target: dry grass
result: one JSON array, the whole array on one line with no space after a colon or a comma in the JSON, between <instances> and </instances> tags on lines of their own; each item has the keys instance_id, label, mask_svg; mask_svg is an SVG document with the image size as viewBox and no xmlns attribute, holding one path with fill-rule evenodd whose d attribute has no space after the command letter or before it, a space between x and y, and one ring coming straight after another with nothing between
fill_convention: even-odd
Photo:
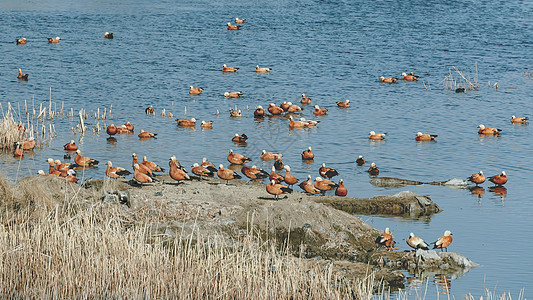
<instances>
[{"instance_id":1,"label":"dry grass","mask_svg":"<svg viewBox=\"0 0 533 300\"><path fill-rule=\"evenodd\" d=\"M135 217L136 212L118 204L98 201L99 195L93 191L81 189L58 178L28 178L13 187L0 178L0 197L4 199L0 206L0 267L3 271L0 275L0 298L176 298L180 299L199 298L309 299L340 298L371 299L374 287L373 276L360 280L348 280L334 272L331 266L319 265L281 253L268 243L262 243L255 237L247 234L242 240L229 242L217 236L208 237L192 236L182 238L151 234L149 229L153 224Z\"/></svg>"},{"instance_id":2,"label":"dry grass","mask_svg":"<svg viewBox=\"0 0 533 300\"><path fill-rule=\"evenodd\" d=\"M11 150L14 149L14 143L23 141L24 134L23 126L22 122L16 120L13 114L13 110L10 105L6 112L2 111L3 118L0 122L0 149L7 149Z\"/></svg>"}]
</instances>

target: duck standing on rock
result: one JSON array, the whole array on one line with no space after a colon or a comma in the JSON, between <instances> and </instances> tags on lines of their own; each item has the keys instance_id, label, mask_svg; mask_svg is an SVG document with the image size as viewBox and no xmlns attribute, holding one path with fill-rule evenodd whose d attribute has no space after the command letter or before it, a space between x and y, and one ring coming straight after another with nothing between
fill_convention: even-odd
<instances>
[{"instance_id":1,"label":"duck standing on rock","mask_svg":"<svg viewBox=\"0 0 533 300\"><path fill-rule=\"evenodd\" d=\"M324 194L325 194L325 192L333 189L334 188L338 187L338 184L336 184L333 182L327 179L323 179L319 177L316 177L315 181L314 186Z\"/></svg>"},{"instance_id":2,"label":"duck standing on rock","mask_svg":"<svg viewBox=\"0 0 533 300\"><path fill-rule=\"evenodd\" d=\"M170 168L169 173L170 177L179 183L181 183L185 180L192 180L184 169L179 163L174 155L170 158L169 162L169 166Z\"/></svg>"},{"instance_id":3,"label":"duck standing on rock","mask_svg":"<svg viewBox=\"0 0 533 300\"><path fill-rule=\"evenodd\" d=\"M287 186L291 187L299 181L295 176L290 173L291 169L289 165L284 166L284 167L286 171L284 177L284 181L289 185Z\"/></svg>"},{"instance_id":4,"label":"duck standing on rock","mask_svg":"<svg viewBox=\"0 0 533 300\"><path fill-rule=\"evenodd\" d=\"M113 168L111 160L107 162L107 167L105 172L106 176L107 176L114 179L121 177L124 177L132 173L130 172L124 168L120 167L114 167Z\"/></svg>"},{"instance_id":5,"label":"duck standing on rock","mask_svg":"<svg viewBox=\"0 0 533 300\"><path fill-rule=\"evenodd\" d=\"M274 180L271 180L266 186L266 190L269 194L274 195L276 200L277 200L279 195L284 194L292 193L293 190L284 185L276 183Z\"/></svg>"},{"instance_id":6,"label":"duck standing on rock","mask_svg":"<svg viewBox=\"0 0 533 300\"><path fill-rule=\"evenodd\" d=\"M442 249L445 248L447 253L447 248L451 243L453 241L452 234L449 230L447 230L443 233L445 234L439 238L434 244L433 250L434 249L441 249L441 251L443 251Z\"/></svg>"},{"instance_id":7,"label":"duck standing on rock","mask_svg":"<svg viewBox=\"0 0 533 300\"><path fill-rule=\"evenodd\" d=\"M411 231L410 236L406 241L407 244L411 247L416 250L417 249L429 250L428 245L423 239L419 237L414 235Z\"/></svg>"},{"instance_id":8,"label":"duck standing on rock","mask_svg":"<svg viewBox=\"0 0 533 300\"><path fill-rule=\"evenodd\" d=\"M217 172L218 177L224 180L226 180L226 184L230 183L229 182L229 180L237 179L241 179L242 177L238 174L233 171L234 170L229 169L225 169L223 165L221 163Z\"/></svg>"},{"instance_id":9,"label":"duck standing on rock","mask_svg":"<svg viewBox=\"0 0 533 300\"><path fill-rule=\"evenodd\" d=\"M213 176L214 174L213 172L204 167L199 165L198 163L194 163L192 169L191 167L191 172L196 175L197 175L199 180L202 180L202 176L203 177Z\"/></svg>"},{"instance_id":10,"label":"duck standing on rock","mask_svg":"<svg viewBox=\"0 0 533 300\"><path fill-rule=\"evenodd\" d=\"M269 177L269 174L263 170L259 168L258 169L255 165L251 167L243 167L241 170L241 171L244 175L252 180L261 180L262 182L262 179Z\"/></svg>"},{"instance_id":11,"label":"duck standing on rock","mask_svg":"<svg viewBox=\"0 0 533 300\"><path fill-rule=\"evenodd\" d=\"M389 251L393 250L394 249L395 241L393 240L394 238L389 228L387 227L383 233L379 236L378 237L375 242L379 245L382 246L384 246Z\"/></svg>"},{"instance_id":12,"label":"duck standing on rock","mask_svg":"<svg viewBox=\"0 0 533 300\"><path fill-rule=\"evenodd\" d=\"M153 178L139 171L140 166L138 164L134 164L133 166L134 170L134 180L138 182L140 184L151 183L155 180Z\"/></svg>"}]
</instances>

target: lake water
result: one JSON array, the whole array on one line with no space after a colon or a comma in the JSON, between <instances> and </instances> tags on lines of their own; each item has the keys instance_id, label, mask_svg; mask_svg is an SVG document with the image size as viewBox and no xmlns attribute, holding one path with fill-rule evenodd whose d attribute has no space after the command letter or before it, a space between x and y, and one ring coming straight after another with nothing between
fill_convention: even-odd
<instances>
[{"instance_id":1,"label":"lake water","mask_svg":"<svg viewBox=\"0 0 533 300\"><path fill-rule=\"evenodd\" d=\"M515 298L523 287L526 296L532 297L533 254L532 146L532 126L511 125L510 115L533 117L533 79L524 73L533 71L533 3L529 1L292 1L196 1L189 3L139 1L6 1L0 2L0 83L0 102L5 111L8 103L23 108L25 99L36 104L48 100L51 86L54 105L91 112L113 106L112 117L99 125L120 124L129 121L135 125L136 134L118 136L115 144L106 143L106 134L87 133L82 139L71 131L78 121L59 117L53 123L59 134L48 146L18 161L8 154L1 155L0 166L14 180L47 169L46 158L63 159L62 145L72 138L79 144L83 154L98 159L101 164L79 176L103 178L107 159L119 166L130 166L132 151L164 165L173 154L187 167L207 156L210 161L227 165L226 156L229 149L252 157L253 163L268 169L270 164L259 161L260 150L281 151L285 162L301 180L311 173L315 177L322 161L337 169L349 190L349 196L368 197L408 190L428 195L445 210L429 218L407 219L376 216L360 216L379 230L390 226L401 250L407 250L405 239L411 231L429 241L434 241L448 228L455 238L449 250L458 252L482 265L465 274L451 276L450 293L460 299L468 292L480 296L485 288L499 292L511 292ZM372 160L381 168L380 176L403 178L427 182L467 177L481 169L488 177L506 171L509 177L505 197L491 191L487 182L480 194L473 194L467 189L452 189L440 186L425 186L384 189L371 185L366 170ZM306 93L317 104L330 110L316 129L289 131L286 117L255 120L252 111L255 106L288 101L299 103L300 93ZM474 79L477 64L480 87L478 91L459 93L443 89L441 82L454 65ZM409 290L414 295L428 283L428 299L435 298L440 285L431 273L426 277L409 275ZM178 128L174 119L183 117L186 106L188 118L214 121L213 130ZM396 76L413 70L430 87L427 91L422 82L378 83L379 76ZM500 137L479 137L476 127L480 124L504 129ZM416 143L413 136L419 131L438 135L437 142ZM225 24L237 17L247 18L241 31L228 31ZM158 133L158 139L140 142L136 135L139 128ZM302 163L300 153L309 146L313 147L316 157L313 164ZM367 139L370 130L389 133L384 142L372 142ZM246 133L249 137L247 145L234 145L230 138L236 133ZM244 96L236 101L223 98L224 91L244 91ZM237 105L245 115L237 119L230 118L228 110ZM16 77L18 67L30 74L28 82L19 82ZM188 94L189 85L204 87L204 92L196 97ZM368 159L366 167L357 167L353 161L360 153ZM241 68L237 73L225 74L220 71L222 64ZM270 74L255 74L256 64L274 68ZM151 103L157 111L156 117L147 117L143 110ZM350 109L338 109L334 102L351 99ZM61 36L60 44L48 44L46 37ZM313 119L311 106L305 106L302 116ZM174 114L175 118L163 118L159 114L162 109ZM16 46L14 40L26 36L28 44ZM114 32L115 40L104 40L104 31ZM498 82L499 89L488 88L488 82ZM89 129L96 122L89 118Z\"/></svg>"}]
</instances>

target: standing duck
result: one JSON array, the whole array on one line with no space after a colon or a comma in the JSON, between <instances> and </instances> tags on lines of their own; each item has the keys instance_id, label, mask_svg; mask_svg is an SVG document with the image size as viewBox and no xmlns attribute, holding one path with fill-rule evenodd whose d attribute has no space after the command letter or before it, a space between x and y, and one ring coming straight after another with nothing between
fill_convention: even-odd
<instances>
[{"instance_id":1,"label":"standing duck","mask_svg":"<svg viewBox=\"0 0 533 300\"><path fill-rule=\"evenodd\" d=\"M501 174L496 175L488 178L490 182L491 182L499 186L501 186L507 183L507 179L506 172L504 171L502 171Z\"/></svg>"},{"instance_id":2,"label":"standing duck","mask_svg":"<svg viewBox=\"0 0 533 300\"><path fill-rule=\"evenodd\" d=\"M269 194L274 195L276 200L277 200L279 195L284 194L292 193L293 190L284 185L276 183L274 180L271 180L266 186L266 190Z\"/></svg>"}]
</instances>

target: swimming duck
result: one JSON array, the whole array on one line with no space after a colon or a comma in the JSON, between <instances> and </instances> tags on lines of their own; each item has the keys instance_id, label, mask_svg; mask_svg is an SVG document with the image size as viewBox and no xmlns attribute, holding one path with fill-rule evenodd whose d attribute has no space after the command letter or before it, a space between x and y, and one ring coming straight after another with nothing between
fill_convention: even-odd
<instances>
[{"instance_id":1,"label":"swimming duck","mask_svg":"<svg viewBox=\"0 0 533 300\"><path fill-rule=\"evenodd\" d=\"M338 175L338 172L334 169L327 167L326 166L324 162L321 167L319 169L319 175L323 177L324 178L328 179Z\"/></svg>"},{"instance_id":2,"label":"swimming duck","mask_svg":"<svg viewBox=\"0 0 533 300\"><path fill-rule=\"evenodd\" d=\"M23 151L24 150L31 150L35 148L36 144L34 137L30 137L28 140L24 141L21 143Z\"/></svg>"},{"instance_id":3,"label":"swimming duck","mask_svg":"<svg viewBox=\"0 0 533 300\"><path fill-rule=\"evenodd\" d=\"M23 74L20 68L18 70L18 77L16 78L24 80L28 80L28 78L29 74Z\"/></svg>"},{"instance_id":4,"label":"swimming duck","mask_svg":"<svg viewBox=\"0 0 533 300\"><path fill-rule=\"evenodd\" d=\"M245 135L247 134L238 135L237 132L234 137L232 139L233 142L238 143L242 143L247 142L245 141L249 138Z\"/></svg>"},{"instance_id":5,"label":"swimming duck","mask_svg":"<svg viewBox=\"0 0 533 300\"><path fill-rule=\"evenodd\" d=\"M78 146L75 144L74 140L71 140L71 141L63 146L64 148L64 150L71 151L73 151L78 150Z\"/></svg>"},{"instance_id":6,"label":"swimming duck","mask_svg":"<svg viewBox=\"0 0 533 300\"><path fill-rule=\"evenodd\" d=\"M345 197L347 194L347 190L343 183L343 179L340 179L338 185L338 186L335 191L335 195L338 196Z\"/></svg>"},{"instance_id":7,"label":"swimming duck","mask_svg":"<svg viewBox=\"0 0 533 300\"><path fill-rule=\"evenodd\" d=\"M153 133L145 131L142 129L141 128L139 135L138 133L138 137L142 139L150 138L154 138L158 135L155 133Z\"/></svg>"},{"instance_id":8,"label":"swimming duck","mask_svg":"<svg viewBox=\"0 0 533 300\"><path fill-rule=\"evenodd\" d=\"M238 98L244 94L240 91L236 91L234 92L225 92L224 95L225 97L230 98Z\"/></svg>"},{"instance_id":9,"label":"swimming duck","mask_svg":"<svg viewBox=\"0 0 533 300\"><path fill-rule=\"evenodd\" d=\"M245 19L243 19L236 17L235 19L235 23L245 23Z\"/></svg>"},{"instance_id":10,"label":"swimming duck","mask_svg":"<svg viewBox=\"0 0 533 300\"><path fill-rule=\"evenodd\" d=\"M422 134L421 132L417 132L415 139L417 141L434 141L437 136L438 138L438 135Z\"/></svg>"},{"instance_id":11,"label":"swimming duck","mask_svg":"<svg viewBox=\"0 0 533 300\"><path fill-rule=\"evenodd\" d=\"M208 129L212 129L212 127L213 121L206 121L202 120L201 124L201 128Z\"/></svg>"},{"instance_id":12,"label":"swimming duck","mask_svg":"<svg viewBox=\"0 0 533 300\"><path fill-rule=\"evenodd\" d=\"M189 119L191 120L183 120L177 119L177 125L181 127L194 127L195 125L196 119L194 118Z\"/></svg>"},{"instance_id":13,"label":"swimming duck","mask_svg":"<svg viewBox=\"0 0 533 300\"><path fill-rule=\"evenodd\" d=\"M230 30L237 30L241 29L241 26L239 25L232 25L229 21L227 24L227 29Z\"/></svg>"},{"instance_id":14,"label":"swimming duck","mask_svg":"<svg viewBox=\"0 0 533 300\"><path fill-rule=\"evenodd\" d=\"M113 33L107 32L104 33L104 38L109 39L113 39L114 37Z\"/></svg>"},{"instance_id":15,"label":"swimming duck","mask_svg":"<svg viewBox=\"0 0 533 300\"><path fill-rule=\"evenodd\" d=\"M240 68L228 67L225 65L227 64L224 64L222 70L222 72L235 72Z\"/></svg>"},{"instance_id":16,"label":"swimming duck","mask_svg":"<svg viewBox=\"0 0 533 300\"><path fill-rule=\"evenodd\" d=\"M266 113L262 106L257 106L254 111L254 117L259 118L263 117L267 114Z\"/></svg>"},{"instance_id":17,"label":"swimming duck","mask_svg":"<svg viewBox=\"0 0 533 300\"><path fill-rule=\"evenodd\" d=\"M368 138L372 140L383 140L385 136L388 133L375 133L374 131L370 131L369 134Z\"/></svg>"},{"instance_id":18,"label":"swimming duck","mask_svg":"<svg viewBox=\"0 0 533 300\"><path fill-rule=\"evenodd\" d=\"M325 108L321 108L317 105L315 105L314 108L315 108L313 112L314 115L318 116L322 116L326 115L326 114L328 110Z\"/></svg>"},{"instance_id":19,"label":"swimming duck","mask_svg":"<svg viewBox=\"0 0 533 300\"><path fill-rule=\"evenodd\" d=\"M314 154L311 147L308 147L308 149L303 151L301 155L303 161L304 160L313 160L314 158Z\"/></svg>"},{"instance_id":20,"label":"swimming duck","mask_svg":"<svg viewBox=\"0 0 533 300\"><path fill-rule=\"evenodd\" d=\"M59 43L60 39L60 37L55 37L57 38L47 38L49 43Z\"/></svg>"},{"instance_id":21,"label":"swimming duck","mask_svg":"<svg viewBox=\"0 0 533 300\"><path fill-rule=\"evenodd\" d=\"M489 135L497 135L502 131L501 129L493 128L488 128L481 124L481 125L478 126L479 130L478 129L478 134Z\"/></svg>"},{"instance_id":22,"label":"swimming duck","mask_svg":"<svg viewBox=\"0 0 533 300\"><path fill-rule=\"evenodd\" d=\"M191 86L190 85L189 94L193 95L197 95L201 93L203 90L203 89L198 87L194 88L195 87Z\"/></svg>"},{"instance_id":23,"label":"swimming duck","mask_svg":"<svg viewBox=\"0 0 533 300\"><path fill-rule=\"evenodd\" d=\"M279 157L281 157L281 154L270 152L265 151L267 150L262 150L262 152L261 157L260 155L261 160L275 160Z\"/></svg>"},{"instance_id":24,"label":"swimming duck","mask_svg":"<svg viewBox=\"0 0 533 300\"><path fill-rule=\"evenodd\" d=\"M513 115L511 118L511 123L518 124L527 124L529 119L528 117L517 117Z\"/></svg>"},{"instance_id":25,"label":"swimming duck","mask_svg":"<svg viewBox=\"0 0 533 300\"><path fill-rule=\"evenodd\" d=\"M356 164L359 166L360 166L364 165L366 161L365 160L363 156L361 155L360 154L356 160Z\"/></svg>"},{"instance_id":26,"label":"swimming duck","mask_svg":"<svg viewBox=\"0 0 533 300\"><path fill-rule=\"evenodd\" d=\"M257 73L267 73L271 71L272 69L273 68L268 68L264 67L260 68L259 65L257 65L255 71Z\"/></svg>"},{"instance_id":27,"label":"swimming duck","mask_svg":"<svg viewBox=\"0 0 533 300\"><path fill-rule=\"evenodd\" d=\"M301 102L301 104L310 104L311 102L311 98L305 96L307 95L304 93L302 93Z\"/></svg>"},{"instance_id":28,"label":"swimming duck","mask_svg":"<svg viewBox=\"0 0 533 300\"><path fill-rule=\"evenodd\" d=\"M16 42L17 45L26 44L26 38L19 38L21 39L17 39Z\"/></svg>"},{"instance_id":29,"label":"swimming duck","mask_svg":"<svg viewBox=\"0 0 533 300\"><path fill-rule=\"evenodd\" d=\"M346 108L350 107L350 103L349 105L350 100L346 100L342 102L336 102L336 103L338 107Z\"/></svg>"},{"instance_id":30,"label":"swimming duck","mask_svg":"<svg viewBox=\"0 0 533 300\"><path fill-rule=\"evenodd\" d=\"M394 78L390 77L386 78L382 76L381 75L380 80L381 82L386 83L396 83L398 79L396 78Z\"/></svg>"},{"instance_id":31,"label":"swimming duck","mask_svg":"<svg viewBox=\"0 0 533 300\"><path fill-rule=\"evenodd\" d=\"M277 106L273 103L270 103L268 109L269 112L273 115L279 115L283 113L284 111L281 107Z\"/></svg>"},{"instance_id":32,"label":"swimming duck","mask_svg":"<svg viewBox=\"0 0 533 300\"><path fill-rule=\"evenodd\" d=\"M418 76L415 76L413 73L409 74L409 75L404 72L400 75L402 76L402 80L407 81L416 81L418 80Z\"/></svg>"},{"instance_id":33,"label":"swimming duck","mask_svg":"<svg viewBox=\"0 0 533 300\"><path fill-rule=\"evenodd\" d=\"M373 176L377 176L379 174L379 170L377 166L376 167L375 163L371 163L371 164L368 170L368 173Z\"/></svg>"},{"instance_id":34,"label":"swimming duck","mask_svg":"<svg viewBox=\"0 0 533 300\"><path fill-rule=\"evenodd\" d=\"M75 162L78 166L85 167L91 167L96 165L100 162L98 161L85 156L81 156L81 152L79 149L76 151Z\"/></svg>"}]
</instances>

